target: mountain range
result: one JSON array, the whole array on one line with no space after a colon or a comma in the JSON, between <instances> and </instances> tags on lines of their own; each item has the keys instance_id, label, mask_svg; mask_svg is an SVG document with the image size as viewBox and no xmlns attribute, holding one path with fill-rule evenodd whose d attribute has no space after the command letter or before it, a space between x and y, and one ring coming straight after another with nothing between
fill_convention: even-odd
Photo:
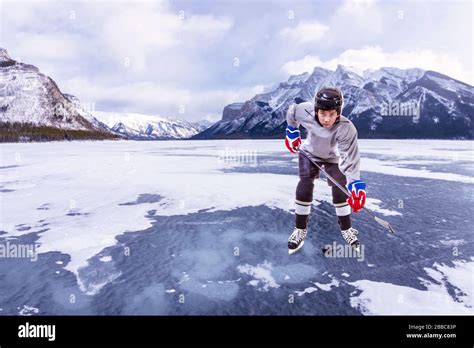
<instances>
[{"instance_id":1,"label":"mountain range","mask_svg":"<svg viewBox=\"0 0 474 348\"><path fill-rule=\"evenodd\" d=\"M316 91L323 86L337 86L343 91L345 100L342 113L352 121L357 128L360 138L417 138L472 139L474 134L472 123L474 112L474 87L437 72L418 68L406 69L388 67L360 72L352 68L340 65L334 70L317 67L312 72L291 76L270 91L256 95L249 100L230 104L224 107L221 120L213 124L207 121L193 123L183 120L154 115L145 115L136 113L85 111L80 102L75 96L61 92L57 84L49 77L41 73L37 67L13 60L4 48L0 48L0 141L35 141L73 139L130 139L147 140L170 139L283 138L286 125L286 111L291 103L313 100Z\"/></svg>"},{"instance_id":2,"label":"mountain range","mask_svg":"<svg viewBox=\"0 0 474 348\"><path fill-rule=\"evenodd\" d=\"M286 81L281 83L272 91L256 95L248 101L234 103L224 107L222 119L204 131L194 136L193 139L250 138L282 138L286 125L286 112L291 102L312 101L317 90L323 86L335 86L343 91L345 101L342 113L352 121L356 127L360 138L432 138L455 139L472 139L474 132L472 125L474 112L474 87L434 71L418 69L403 69L388 67L366 71L359 73L349 67L338 65L334 71L318 67L314 68L313 72L292 76Z\"/></svg>"},{"instance_id":3,"label":"mountain range","mask_svg":"<svg viewBox=\"0 0 474 348\"><path fill-rule=\"evenodd\" d=\"M38 67L13 60L4 48L0 48L0 141L6 142L25 141L36 141L86 139L136 139L145 140L168 139L179 139L188 138L200 132L210 125L205 121L201 121L195 124L182 120L172 119L154 115L145 115L128 113L85 111L80 102L75 96L61 92L54 80L39 71Z\"/></svg>"},{"instance_id":4,"label":"mountain range","mask_svg":"<svg viewBox=\"0 0 474 348\"><path fill-rule=\"evenodd\" d=\"M184 139L189 138L207 128L210 124L203 121L197 123L193 123L178 119L171 119L159 116L132 113L101 112L97 111L93 113L95 117L106 125L114 132L122 135L130 139L143 140Z\"/></svg>"}]
</instances>

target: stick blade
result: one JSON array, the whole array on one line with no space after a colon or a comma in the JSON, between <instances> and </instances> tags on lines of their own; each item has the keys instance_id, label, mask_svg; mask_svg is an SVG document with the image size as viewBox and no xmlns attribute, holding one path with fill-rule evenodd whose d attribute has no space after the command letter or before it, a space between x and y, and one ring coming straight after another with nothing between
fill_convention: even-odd
<instances>
[{"instance_id":1,"label":"stick blade","mask_svg":"<svg viewBox=\"0 0 474 348\"><path fill-rule=\"evenodd\" d=\"M391 226L388 222L376 216L374 216L376 222L377 222L381 225L388 229L391 233L395 233L395 232Z\"/></svg>"}]
</instances>

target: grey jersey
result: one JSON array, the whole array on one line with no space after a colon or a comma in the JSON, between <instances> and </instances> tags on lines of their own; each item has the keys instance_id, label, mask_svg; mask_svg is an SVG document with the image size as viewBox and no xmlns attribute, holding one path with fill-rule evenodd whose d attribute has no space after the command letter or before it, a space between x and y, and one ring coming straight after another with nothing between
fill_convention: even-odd
<instances>
[{"instance_id":1,"label":"grey jersey","mask_svg":"<svg viewBox=\"0 0 474 348\"><path fill-rule=\"evenodd\" d=\"M315 118L314 104L310 102L290 105L287 112L287 124L298 128L301 124L308 131L308 135L301 146L302 150L312 155L316 161L335 163L339 163L339 168L346 177L349 183L360 178L360 156L358 148L357 135L357 130L351 121L342 115L336 123L329 128L323 128Z\"/></svg>"}]
</instances>

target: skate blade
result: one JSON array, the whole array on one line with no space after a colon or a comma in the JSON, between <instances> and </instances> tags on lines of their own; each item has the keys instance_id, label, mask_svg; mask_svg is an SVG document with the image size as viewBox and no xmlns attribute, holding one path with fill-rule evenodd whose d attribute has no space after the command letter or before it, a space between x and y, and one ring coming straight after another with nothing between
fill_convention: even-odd
<instances>
[{"instance_id":1,"label":"skate blade","mask_svg":"<svg viewBox=\"0 0 474 348\"><path fill-rule=\"evenodd\" d=\"M360 253L360 243L356 243L355 245L351 245L354 250L358 253Z\"/></svg>"},{"instance_id":2,"label":"skate blade","mask_svg":"<svg viewBox=\"0 0 474 348\"><path fill-rule=\"evenodd\" d=\"M302 248L304 244L304 241L302 241L300 245L295 249L288 249L288 252L290 255L296 252Z\"/></svg>"}]
</instances>

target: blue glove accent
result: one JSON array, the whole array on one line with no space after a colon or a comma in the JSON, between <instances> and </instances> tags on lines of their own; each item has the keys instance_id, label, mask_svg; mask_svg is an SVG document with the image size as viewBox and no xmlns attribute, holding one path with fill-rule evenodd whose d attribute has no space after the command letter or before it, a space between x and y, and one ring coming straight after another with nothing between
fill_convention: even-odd
<instances>
[{"instance_id":1,"label":"blue glove accent","mask_svg":"<svg viewBox=\"0 0 474 348\"><path fill-rule=\"evenodd\" d=\"M347 185L347 188L350 193L351 192L355 191L355 194L358 195L360 190L364 191L365 193L366 189L366 185L364 181L360 180L356 180Z\"/></svg>"},{"instance_id":2,"label":"blue glove accent","mask_svg":"<svg viewBox=\"0 0 474 348\"><path fill-rule=\"evenodd\" d=\"M300 132L298 128L293 127L289 125L288 125L286 129L286 135L289 139L293 140L299 137L300 137Z\"/></svg>"}]
</instances>

